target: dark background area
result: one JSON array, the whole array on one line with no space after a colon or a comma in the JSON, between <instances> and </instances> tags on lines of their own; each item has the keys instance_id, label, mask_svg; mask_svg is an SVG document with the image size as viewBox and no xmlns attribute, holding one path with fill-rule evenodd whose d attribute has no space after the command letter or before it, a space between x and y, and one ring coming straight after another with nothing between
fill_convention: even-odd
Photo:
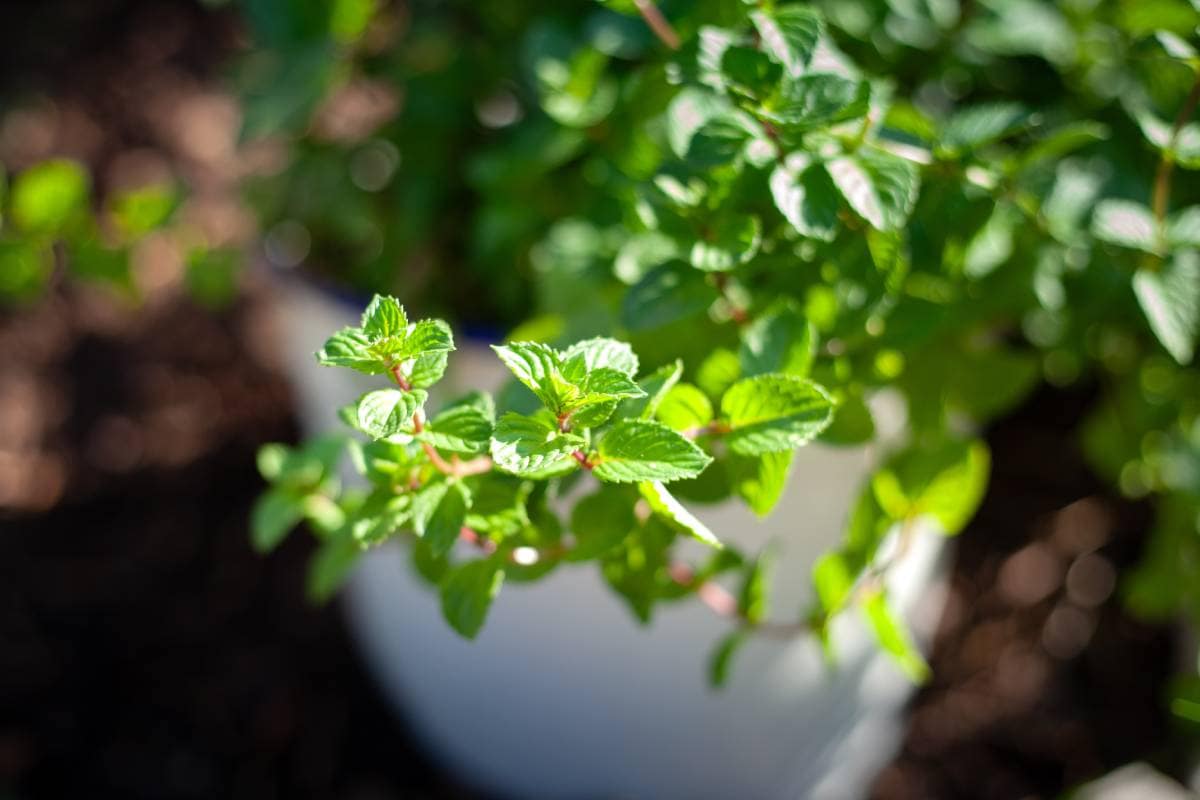
<instances>
[{"instance_id":1,"label":"dark background area","mask_svg":"<svg viewBox=\"0 0 1200 800\"><path fill-rule=\"evenodd\" d=\"M87 287L58 287L36 307L0 313L0 797L348 797L475 797L429 763L376 692L348 640L337 604L315 609L302 596L308 541L300 536L266 559L251 552L245 520L260 486L253 459L258 444L297 437L289 392L272 348L271 283L253 276L234 307L214 315L167 287L136 307ZM1146 508L1110 498L1084 466L1071 430L1091 397L1086 390L1073 394L1043 392L987 433L995 459L991 490L977 519L959 540L951 597L932 656L935 679L916 698L904 747L876 784L876 798L1045 798L1133 759L1146 758L1169 770L1176 765L1162 698L1176 659L1172 631L1139 623L1123 612L1104 576L1136 559L1151 520ZM5 3L0 12L0 91L52 109L47 147L85 159L98 176L131 148L150 149L172 162L187 158L187 142L148 122L165 92L202 97L238 39L233 19L179 0Z\"/></svg>"}]
</instances>

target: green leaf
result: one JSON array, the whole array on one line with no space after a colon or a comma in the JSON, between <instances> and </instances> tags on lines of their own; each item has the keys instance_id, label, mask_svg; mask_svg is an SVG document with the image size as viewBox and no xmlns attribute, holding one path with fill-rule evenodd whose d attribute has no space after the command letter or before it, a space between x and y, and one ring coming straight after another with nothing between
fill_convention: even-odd
<instances>
[{"instance_id":1,"label":"green leaf","mask_svg":"<svg viewBox=\"0 0 1200 800\"><path fill-rule=\"evenodd\" d=\"M848 445L861 444L869 441L874 437L875 431L874 420L871 411L861 395L854 394L842 397L836 408L833 422L821 435L820 440L825 443L837 445Z\"/></svg>"},{"instance_id":2,"label":"green leaf","mask_svg":"<svg viewBox=\"0 0 1200 800\"><path fill-rule=\"evenodd\" d=\"M577 388L568 383L562 374L562 366L559 356L553 348L537 342L515 342L505 345L492 347L502 361L520 382L530 389L546 407L556 412L578 395Z\"/></svg>"},{"instance_id":3,"label":"green leaf","mask_svg":"<svg viewBox=\"0 0 1200 800\"><path fill-rule=\"evenodd\" d=\"M911 448L894 458L872 478L872 489L880 506L893 520L905 520L920 516L932 516L946 535L956 535L966 526L982 501L987 485L990 466L990 453L982 441L945 440L937 445Z\"/></svg>"},{"instance_id":4,"label":"green leaf","mask_svg":"<svg viewBox=\"0 0 1200 800\"><path fill-rule=\"evenodd\" d=\"M683 362L677 359L673 363L664 365L639 381L639 385L645 393L644 397L623 401L618 413L622 417L639 417L645 419L653 418L662 400L672 387L678 383L683 371Z\"/></svg>"},{"instance_id":5,"label":"green leaf","mask_svg":"<svg viewBox=\"0 0 1200 800\"><path fill-rule=\"evenodd\" d=\"M756 559L748 564L738 599L738 611L750 624L759 624L769 616L770 589L775 560L773 550L769 547L760 553Z\"/></svg>"},{"instance_id":6,"label":"green leaf","mask_svg":"<svg viewBox=\"0 0 1200 800\"><path fill-rule=\"evenodd\" d=\"M381 374L388 371L388 365L371 351L371 339L360 329L347 327L336 333L328 339L323 347L316 355L319 364L326 366L347 367L368 374Z\"/></svg>"},{"instance_id":7,"label":"green leaf","mask_svg":"<svg viewBox=\"0 0 1200 800\"><path fill-rule=\"evenodd\" d=\"M797 308L790 303L782 303L772 307L742 329L739 356L742 376L750 377L771 372L782 373L804 377L810 372L816 352L816 331Z\"/></svg>"},{"instance_id":8,"label":"green leaf","mask_svg":"<svg viewBox=\"0 0 1200 800\"><path fill-rule=\"evenodd\" d=\"M715 93L693 87L687 87L678 93L667 106L667 133L670 146L676 156L682 159L687 157L693 136L708 120L721 113L731 110L728 101Z\"/></svg>"},{"instance_id":9,"label":"green leaf","mask_svg":"<svg viewBox=\"0 0 1200 800\"><path fill-rule=\"evenodd\" d=\"M632 495L629 489L613 485L603 485L600 490L581 499L574 507L571 514L571 529L576 541L568 556L569 561L582 561L601 556L620 544L637 525L633 506L637 495Z\"/></svg>"},{"instance_id":10,"label":"green leaf","mask_svg":"<svg viewBox=\"0 0 1200 800\"><path fill-rule=\"evenodd\" d=\"M313 602L323 603L331 599L345 581L356 564L362 548L349 536L337 536L321 543L317 550L310 559L306 581L306 594Z\"/></svg>"},{"instance_id":11,"label":"green leaf","mask_svg":"<svg viewBox=\"0 0 1200 800\"><path fill-rule=\"evenodd\" d=\"M1021 219L1017 211L1006 203L997 203L989 219L972 238L967 247L963 262L963 272L969 278L979 280L990 274L1010 258L1014 249L1014 235Z\"/></svg>"},{"instance_id":12,"label":"green leaf","mask_svg":"<svg viewBox=\"0 0 1200 800\"><path fill-rule=\"evenodd\" d=\"M675 431L685 431L707 425L713 418L713 406L707 395L696 386L685 383L679 383L670 390L663 399L657 411L657 419Z\"/></svg>"},{"instance_id":13,"label":"green leaf","mask_svg":"<svg viewBox=\"0 0 1200 800\"><path fill-rule=\"evenodd\" d=\"M449 352L455 349L451 330L443 320L423 320L412 325L405 336L402 348L398 351L397 356L406 359L430 353L440 353Z\"/></svg>"},{"instance_id":14,"label":"green leaf","mask_svg":"<svg viewBox=\"0 0 1200 800\"><path fill-rule=\"evenodd\" d=\"M952 156L973 150L1019 131L1029 123L1031 118L1030 112L1020 104L1009 102L1001 102L978 105L958 110L947 122L942 130L941 149Z\"/></svg>"},{"instance_id":15,"label":"green leaf","mask_svg":"<svg viewBox=\"0 0 1200 800\"><path fill-rule=\"evenodd\" d=\"M736 454L751 455L790 450L807 443L827 427L832 422L834 402L824 388L804 378L775 374L767 374L744 379L733 385L722 398L721 411L731 429L726 438L730 447Z\"/></svg>"},{"instance_id":16,"label":"green leaf","mask_svg":"<svg viewBox=\"0 0 1200 800\"><path fill-rule=\"evenodd\" d=\"M1159 253L1160 235L1159 227L1148 207L1135 202L1120 200L1104 200L1096 206L1092 227L1093 234L1102 241L1117 245L1150 253Z\"/></svg>"},{"instance_id":17,"label":"green leaf","mask_svg":"<svg viewBox=\"0 0 1200 800\"><path fill-rule=\"evenodd\" d=\"M803 154L796 153L789 155L785 163L776 167L770 176L770 187L775 206L800 235L832 242L838 228L838 215L841 205L840 195L837 187L823 164L810 162Z\"/></svg>"},{"instance_id":18,"label":"green leaf","mask_svg":"<svg viewBox=\"0 0 1200 800\"><path fill-rule=\"evenodd\" d=\"M638 484L639 491L654 512L669 521L695 539L714 548L723 549L724 546L711 530L678 501L660 481L647 481Z\"/></svg>"},{"instance_id":19,"label":"green leaf","mask_svg":"<svg viewBox=\"0 0 1200 800\"><path fill-rule=\"evenodd\" d=\"M737 629L722 638L710 657L709 666L709 682L715 689L726 685L730 675L733 657L740 648L750 637L749 633L741 629Z\"/></svg>"},{"instance_id":20,"label":"green leaf","mask_svg":"<svg viewBox=\"0 0 1200 800\"><path fill-rule=\"evenodd\" d=\"M865 147L859 149L855 155L839 157L827 163L827 168L834 183L851 208L877 230L895 230L904 226L915 205L919 187L919 174L915 164L880 150Z\"/></svg>"},{"instance_id":21,"label":"green leaf","mask_svg":"<svg viewBox=\"0 0 1200 800\"><path fill-rule=\"evenodd\" d=\"M401 335L406 331L408 324L407 317L403 308L395 297L375 295L363 313L361 320L361 327L365 335L372 339L378 339Z\"/></svg>"},{"instance_id":22,"label":"green leaf","mask_svg":"<svg viewBox=\"0 0 1200 800\"><path fill-rule=\"evenodd\" d=\"M501 561L490 558L468 562L449 571L443 579L440 590L442 613L453 629L467 639L474 639L483 626L492 603L500 590L505 576Z\"/></svg>"},{"instance_id":23,"label":"green leaf","mask_svg":"<svg viewBox=\"0 0 1200 800\"><path fill-rule=\"evenodd\" d=\"M693 133L686 149L685 158L689 165L699 171L729 164L737 159L744 151L748 142L760 135L761 129L751 116L739 110L729 109L717 113L705 120Z\"/></svg>"},{"instance_id":24,"label":"green leaf","mask_svg":"<svg viewBox=\"0 0 1200 800\"><path fill-rule=\"evenodd\" d=\"M1186 365L1192 361L1200 328L1200 253L1195 250L1180 250L1157 271L1139 269L1133 279L1134 292L1152 330L1160 342L1176 361Z\"/></svg>"},{"instance_id":25,"label":"green leaf","mask_svg":"<svg viewBox=\"0 0 1200 800\"><path fill-rule=\"evenodd\" d=\"M696 381L700 388L713 398L720 397L741 375L739 358L734 352L726 348L718 348L709 353L697 370Z\"/></svg>"},{"instance_id":26,"label":"green leaf","mask_svg":"<svg viewBox=\"0 0 1200 800\"><path fill-rule=\"evenodd\" d=\"M476 406L468 405L457 405L445 409L427 423L422 432L415 435L419 441L426 442L441 450L455 453L478 454L487 451L493 428L493 424L487 413Z\"/></svg>"},{"instance_id":27,"label":"green leaf","mask_svg":"<svg viewBox=\"0 0 1200 800\"><path fill-rule=\"evenodd\" d=\"M581 356L588 371L599 368L607 368L612 369L631 379L637 373L639 361L629 344L611 338L597 337L574 343L561 353L561 360L565 363Z\"/></svg>"},{"instance_id":28,"label":"green leaf","mask_svg":"<svg viewBox=\"0 0 1200 800\"><path fill-rule=\"evenodd\" d=\"M43 162L27 169L14 179L11 189L11 213L13 223L24 232L32 234L58 234L87 206L90 184L88 173L78 164L70 160L57 159Z\"/></svg>"},{"instance_id":29,"label":"green leaf","mask_svg":"<svg viewBox=\"0 0 1200 800\"><path fill-rule=\"evenodd\" d=\"M495 471L484 475L472 482L472 493L471 504L466 520L467 526L480 533L490 533L499 538L516 535L528 528L531 523L526 505L532 488L531 483Z\"/></svg>"},{"instance_id":30,"label":"green leaf","mask_svg":"<svg viewBox=\"0 0 1200 800\"><path fill-rule=\"evenodd\" d=\"M1200 204L1180 210L1171 216L1167 225L1167 239L1170 246L1176 248L1200 248Z\"/></svg>"},{"instance_id":31,"label":"green leaf","mask_svg":"<svg viewBox=\"0 0 1200 800\"><path fill-rule=\"evenodd\" d=\"M423 406L428 394L423 390L404 391L397 389L381 389L364 394L357 402L357 420L359 428L376 439L383 439L411 430L413 415Z\"/></svg>"},{"instance_id":32,"label":"green leaf","mask_svg":"<svg viewBox=\"0 0 1200 800\"><path fill-rule=\"evenodd\" d=\"M892 610L883 592L875 592L868 595L861 604L864 615L874 634L879 645L911 680L917 683L924 683L930 677L930 669L914 643L905 625Z\"/></svg>"},{"instance_id":33,"label":"green leaf","mask_svg":"<svg viewBox=\"0 0 1200 800\"><path fill-rule=\"evenodd\" d=\"M411 495L410 518L413 529L417 536L424 536L429 521L448 490L450 484L439 477L427 483Z\"/></svg>"},{"instance_id":34,"label":"green leaf","mask_svg":"<svg viewBox=\"0 0 1200 800\"><path fill-rule=\"evenodd\" d=\"M299 498L290 493L278 488L273 488L264 493L256 500L251 513L251 541L257 552L264 553L273 550L300 521L305 514Z\"/></svg>"},{"instance_id":35,"label":"green leaf","mask_svg":"<svg viewBox=\"0 0 1200 800\"><path fill-rule=\"evenodd\" d=\"M837 613L849 598L855 582L854 571L843 554L835 551L824 553L813 566L813 581L821 608L826 616Z\"/></svg>"},{"instance_id":36,"label":"green leaf","mask_svg":"<svg viewBox=\"0 0 1200 800\"><path fill-rule=\"evenodd\" d=\"M616 423L600 442L593 472L601 480L613 482L666 481L695 477L713 460L691 441L661 423L648 420L621 420Z\"/></svg>"},{"instance_id":37,"label":"green leaf","mask_svg":"<svg viewBox=\"0 0 1200 800\"><path fill-rule=\"evenodd\" d=\"M586 445L585 440L578 435L560 432L553 421L542 417L528 417L508 412L500 418L496 425L490 447L492 458L499 469L517 475L531 476L555 474L571 470L577 465L571 454Z\"/></svg>"},{"instance_id":38,"label":"green leaf","mask_svg":"<svg viewBox=\"0 0 1200 800\"><path fill-rule=\"evenodd\" d=\"M583 383L584 396L579 402L588 404L613 400L640 398L645 396L645 392L638 384L625 374L614 369L606 367L599 367L588 373Z\"/></svg>"},{"instance_id":39,"label":"green leaf","mask_svg":"<svg viewBox=\"0 0 1200 800\"><path fill-rule=\"evenodd\" d=\"M781 497L787 483L794 455L792 451L763 453L757 457L731 456L731 471L735 477L734 490L747 504L756 515L763 517L770 513Z\"/></svg>"},{"instance_id":40,"label":"green leaf","mask_svg":"<svg viewBox=\"0 0 1200 800\"><path fill-rule=\"evenodd\" d=\"M414 389L427 388L440 380L444 374L448 363L448 353L444 351L427 353L418 356L413 360L411 368L407 372L408 381Z\"/></svg>"},{"instance_id":41,"label":"green leaf","mask_svg":"<svg viewBox=\"0 0 1200 800\"><path fill-rule=\"evenodd\" d=\"M728 271L751 260L758 252L762 237L761 224L757 216L726 214L719 218L715 224L703 231L702 237L693 243L689 256L691 265L705 272Z\"/></svg>"},{"instance_id":42,"label":"green leaf","mask_svg":"<svg viewBox=\"0 0 1200 800\"><path fill-rule=\"evenodd\" d=\"M822 31L822 20L815 11L800 5L789 5L766 12L759 11L751 14L751 19L767 54L784 67L790 75L797 76L804 72L811 60Z\"/></svg>"},{"instance_id":43,"label":"green leaf","mask_svg":"<svg viewBox=\"0 0 1200 800\"><path fill-rule=\"evenodd\" d=\"M371 545L381 543L401 528L412 517L412 497L408 495L396 495L389 489L383 492L373 494L356 512L350 526L351 534L356 541L364 545Z\"/></svg>"},{"instance_id":44,"label":"green leaf","mask_svg":"<svg viewBox=\"0 0 1200 800\"><path fill-rule=\"evenodd\" d=\"M870 83L828 73L816 73L793 77L785 77L778 90L759 107L758 115L769 122L793 132L801 132L864 116L869 109Z\"/></svg>"},{"instance_id":45,"label":"green leaf","mask_svg":"<svg viewBox=\"0 0 1200 800\"><path fill-rule=\"evenodd\" d=\"M717 292L706 282L702 273L680 262L671 262L653 269L626 292L621 311L622 322L630 330L636 331L653 329L703 313L717 298Z\"/></svg>"},{"instance_id":46,"label":"green leaf","mask_svg":"<svg viewBox=\"0 0 1200 800\"><path fill-rule=\"evenodd\" d=\"M425 526L423 538L434 557L447 555L458 538L471 504L471 497L461 482L451 482L447 488Z\"/></svg>"}]
</instances>

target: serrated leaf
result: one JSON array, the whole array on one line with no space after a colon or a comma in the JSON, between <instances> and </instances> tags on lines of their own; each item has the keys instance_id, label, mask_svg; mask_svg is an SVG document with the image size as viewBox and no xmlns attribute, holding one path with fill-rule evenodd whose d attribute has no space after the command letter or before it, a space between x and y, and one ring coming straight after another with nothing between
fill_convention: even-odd
<instances>
[{"instance_id":1,"label":"serrated leaf","mask_svg":"<svg viewBox=\"0 0 1200 800\"><path fill-rule=\"evenodd\" d=\"M448 485L425 526L423 540L429 548L432 555L439 557L447 554L458 539L471 503L471 497L462 483L454 482Z\"/></svg>"},{"instance_id":2,"label":"serrated leaf","mask_svg":"<svg viewBox=\"0 0 1200 800\"><path fill-rule=\"evenodd\" d=\"M715 688L720 688L727 684L731 671L733 658L738 650L749 638L748 632L738 629L728 634L719 641L709 660L709 684Z\"/></svg>"},{"instance_id":3,"label":"serrated leaf","mask_svg":"<svg viewBox=\"0 0 1200 800\"><path fill-rule=\"evenodd\" d=\"M365 335L373 339L385 338L400 335L406 331L408 323L407 317L402 306L396 298L377 294L372 299L367 307L363 312L360 325Z\"/></svg>"},{"instance_id":4,"label":"serrated leaf","mask_svg":"<svg viewBox=\"0 0 1200 800\"><path fill-rule=\"evenodd\" d=\"M597 337L574 343L561 353L561 361L566 362L578 356L582 356L586 369L609 368L631 378L638 372L639 360L629 344L614 339L603 337Z\"/></svg>"},{"instance_id":5,"label":"serrated leaf","mask_svg":"<svg viewBox=\"0 0 1200 800\"><path fill-rule=\"evenodd\" d=\"M731 456L730 471L734 478L734 490L747 504L756 515L763 517L770 513L781 497L786 486L794 456L793 451L783 451L762 454L756 457Z\"/></svg>"},{"instance_id":6,"label":"serrated leaf","mask_svg":"<svg viewBox=\"0 0 1200 800\"><path fill-rule=\"evenodd\" d=\"M1104 200L1096 206L1092 226L1093 233L1098 239L1113 244L1150 253L1158 253L1160 243L1159 228L1150 209L1142 204L1121 200Z\"/></svg>"},{"instance_id":7,"label":"serrated leaf","mask_svg":"<svg viewBox=\"0 0 1200 800\"><path fill-rule=\"evenodd\" d=\"M440 591L443 616L455 631L467 639L474 639L482 628L493 601L500 591L505 575L501 562L495 559L486 559L468 562L449 571L443 578Z\"/></svg>"},{"instance_id":8,"label":"serrated leaf","mask_svg":"<svg viewBox=\"0 0 1200 800\"><path fill-rule=\"evenodd\" d=\"M571 514L571 529L576 542L568 556L569 561L582 561L601 556L622 542L637 525L633 507L636 496L628 488L611 485L605 485L598 491L581 499L574 507Z\"/></svg>"},{"instance_id":9,"label":"serrated leaf","mask_svg":"<svg viewBox=\"0 0 1200 800\"><path fill-rule=\"evenodd\" d=\"M861 604L864 615L879 645L894 661L901 670L914 682L923 683L929 678L930 670L928 665L913 641L905 625L892 610L885 595L879 591L868 595Z\"/></svg>"},{"instance_id":10,"label":"serrated leaf","mask_svg":"<svg viewBox=\"0 0 1200 800\"><path fill-rule=\"evenodd\" d=\"M727 214L720 217L714 225L704 231L701 238L694 242L689 255L690 263L697 269L708 272L727 271L751 260L758 252L762 237L761 223L756 216Z\"/></svg>"},{"instance_id":11,"label":"serrated leaf","mask_svg":"<svg viewBox=\"0 0 1200 800\"><path fill-rule=\"evenodd\" d=\"M713 418L713 406L707 395L696 386L685 383L677 383L664 397L658 408L656 417L661 422L676 431L683 431L707 425Z\"/></svg>"},{"instance_id":12,"label":"serrated leaf","mask_svg":"<svg viewBox=\"0 0 1200 800\"><path fill-rule=\"evenodd\" d=\"M368 374L381 374L388 371L388 365L371 351L371 339L359 328L344 328L328 339L316 355L318 363L325 366L347 367Z\"/></svg>"},{"instance_id":13,"label":"serrated leaf","mask_svg":"<svg viewBox=\"0 0 1200 800\"><path fill-rule=\"evenodd\" d=\"M785 164L777 166L772 172L769 183L775 206L789 223L802 235L830 242L835 237L838 227L838 214L841 204L838 189L823 164L808 162L807 158L793 154Z\"/></svg>"},{"instance_id":14,"label":"serrated leaf","mask_svg":"<svg viewBox=\"0 0 1200 800\"><path fill-rule=\"evenodd\" d=\"M768 374L743 379L732 386L722 398L721 412L731 429L725 438L733 451L743 455L753 455L790 450L807 443L827 427L833 419L834 401L824 388L804 378L777 374Z\"/></svg>"},{"instance_id":15,"label":"serrated leaf","mask_svg":"<svg viewBox=\"0 0 1200 800\"><path fill-rule=\"evenodd\" d=\"M404 340L399 356L406 359L429 353L449 352L455 349L452 332L447 324L441 320L422 320L410 326Z\"/></svg>"},{"instance_id":16,"label":"serrated leaf","mask_svg":"<svg viewBox=\"0 0 1200 800\"><path fill-rule=\"evenodd\" d=\"M528 417L508 412L497 422L490 445L491 455L498 469L514 474L532 476L558 473L572 469L576 465L571 453L585 445L585 440L577 435L559 432L552 421L538 417Z\"/></svg>"},{"instance_id":17,"label":"serrated leaf","mask_svg":"<svg viewBox=\"0 0 1200 800\"><path fill-rule=\"evenodd\" d=\"M864 116L869 109L870 87L868 82L855 80L831 73L816 73L795 77L785 77L778 90L759 107L758 116L788 131L801 132Z\"/></svg>"},{"instance_id":18,"label":"serrated leaf","mask_svg":"<svg viewBox=\"0 0 1200 800\"><path fill-rule=\"evenodd\" d=\"M365 394L357 401L357 420L359 428L376 439L384 439L411 429L413 415L423 406L428 394L423 390L415 389L411 391L396 389L382 389Z\"/></svg>"},{"instance_id":19,"label":"serrated leaf","mask_svg":"<svg viewBox=\"0 0 1200 800\"><path fill-rule=\"evenodd\" d=\"M669 521L692 537L705 544L721 550L724 546L711 530L680 503L660 481L647 481L638 484L638 490L654 512Z\"/></svg>"},{"instance_id":20,"label":"serrated leaf","mask_svg":"<svg viewBox=\"0 0 1200 800\"><path fill-rule=\"evenodd\" d=\"M689 140L685 155L685 159L691 167L700 170L723 166L735 161L742 153L749 141L760 134L760 129L751 116L739 110L729 109L717 113L706 120L696 129Z\"/></svg>"},{"instance_id":21,"label":"serrated leaf","mask_svg":"<svg viewBox=\"0 0 1200 800\"><path fill-rule=\"evenodd\" d=\"M493 427L492 421L484 411L472 405L460 405L445 409L426 424L423 431L415 436L419 441L426 442L441 450L457 453L476 454L484 452L488 449Z\"/></svg>"},{"instance_id":22,"label":"serrated leaf","mask_svg":"<svg viewBox=\"0 0 1200 800\"><path fill-rule=\"evenodd\" d=\"M816 351L816 331L799 310L789 303L782 303L772 307L742 329L739 356L742 374L747 377L774 372L806 377L811 369Z\"/></svg>"},{"instance_id":23,"label":"serrated leaf","mask_svg":"<svg viewBox=\"0 0 1200 800\"><path fill-rule=\"evenodd\" d=\"M699 474L713 460L691 441L661 423L649 420L621 420L614 425L599 443L598 455L592 472L601 480L612 482L668 481L692 477Z\"/></svg>"},{"instance_id":24,"label":"serrated leaf","mask_svg":"<svg viewBox=\"0 0 1200 800\"><path fill-rule=\"evenodd\" d=\"M1000 102L977 105L961 109L955 112L942 129L941 149L951 155L970 151L1003 138L1023 128L1029 123L1032 114L1018 103Z\"/></svg>"},{"instance_id":25,"label":"serrated leaf","mask_svg":"<svg viewBox=\"0 0 1200 800\"><path fill-rule=\"evenodd\" d=\"M1181 364L1189 364L1194 356L1197 339L1200 334L1200 252L1193 250L1180 250L1157 271L1139 269L1133 279L1134 292L1153 333L1175 360Z\"/></svg>"},{"instance_id":26,"label":"serrated leaf","mask_svg":"<svg viewBox=\"0 0 1200 800\"><path fill-rule=\"evenodd\" d=\"M562 365L556 350L544 344L533 342L514 342L503 346L492 345L492 348L517 379L528 388L551 410L557 411L578 395L577 389L567 382L562 373Z\"/></svg>"},{"instance_id":27,"label":"serrated leaf","mask_svg":"<svg viewBox=\"0 0 1200 800\"><path fill-rule=\"evenodd\" d=\"M441 380L446 370L448 361L448 352L443 351L422 354L413 359L412 364L407 373L407 377L410 384L414 389L426 388Z\"/></svg>"},{"instance_id":28,"label":"serrated leaf","mask_svg":"<svg viewBox=\"0 0 1200 800\"><path fill-rule=\"evenodd\" d=\"M251 511L251 541L255 549L261 553L269 552L279 545L286 536L300 521L305 514L299 498L278 488L269 490L258 497Z\"/></svg>"},{"instance_id":29,"label":"serrated leaf","mask_svg":"<svg viewBox=\"0 0 1200 800\"><path fill-rule=\"evenodd\" d=\"M822 19L815 11L800 5L790 5L767 12L759 11L751 14L751 19L761 40L763 49L792 75L797 76L804 72L811 60L822 31Z\"/></svg>"},{"instance_id":30,"label":"serrated leaf","mask_svg":"<svg viewBox=\"0 0 1200 800\"><path fill-rule=\"evenodd\" d=\"M839 157L827 163L827 169L834 183L851 208L877 230L895 230L904 226L915 205L919 188L919 174L914 163L882 151L864 147L851 156Z\"/></svg>"},{"instance_id":31,"label":"serrated leaf","mask_svg":"<svg viewBox=\"0 0 1200 800\"><path fill-rule=\"evenodd\" d=\"M599 367L589 372L584 380L582 388L585 396L578 402L594 403L615 400L638 398L645 396L645 392L638 384L625 374L614 369L606 367Z\"/></svg>"}]
</instances>

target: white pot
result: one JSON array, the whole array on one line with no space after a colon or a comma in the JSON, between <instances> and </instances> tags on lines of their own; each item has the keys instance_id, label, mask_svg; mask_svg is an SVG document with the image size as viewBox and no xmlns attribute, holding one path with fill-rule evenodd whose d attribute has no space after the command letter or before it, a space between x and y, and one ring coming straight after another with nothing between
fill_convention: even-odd
<instances>
[{"instance_id":1,"label":"white pot","mask_svg":"<svg viewBox=\"0 0 1200 800\"><path fill-rule=\"evenodd\" d=\"M828 666L814 637L786 641L757 637L736 655L728 687L716 692L707 687L705 662L715 643L731 626L697 601L661 605L649 626L640 626L592 565L565 566L535 584L506 584L476 641L462 640L441 620L438 599L408 566L406 547L392 542L366 554L343 595L349 622L367 662L390 701L456 778L511 798L779 799L861 797L898 746L903 728L902 708L915 689L875 647L857 615L843 613L834 624L837 667ZM813 446L798 451L789 488L773 515L761 522L736 502L692 509L720 536L754 553L772 539L780 551L772 606L777 616L798 614L811 600L809 574L816 557L839 541L847 511L873 461L869 449ZM332 330L355 321L359 309L291 280L280 291L285 351L307 434L336 427L335 409L375 384L345 370L319 368L311 356ZM890 593L922 642L929 640L942 606L946 540L931 530L919 530L907 553L888 574ZM460 343L446 380L451 389L494 388L505 374L490 350ZM895 431L895 403L881 408Z\"/></svg>"}]
</instances>

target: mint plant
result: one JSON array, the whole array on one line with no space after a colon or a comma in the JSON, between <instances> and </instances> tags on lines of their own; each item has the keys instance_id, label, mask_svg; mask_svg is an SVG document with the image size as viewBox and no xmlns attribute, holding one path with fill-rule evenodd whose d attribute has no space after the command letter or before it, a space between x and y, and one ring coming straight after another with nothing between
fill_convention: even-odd
<instances>
[{"instance_id":1,"label":"mint plant","mask_svg":"<svg viewBox=\"0 0 1200 800\"><path fill-rule=\"evenodd\" d=\"M394 388L371 394L343 417L374 442L349 447L373 491L334 492L328 441L272 459L310 465L302 485L266 468L279 514L260 514L259 542L269 546L296 520L307 517L325 540L313 573L314 592L326 595L359 547L402 530L415 534L414 563L440 587L453 625L472 635L502 580L530 579L567 563L592 559L642 620L657 604L695 595L735 623L712 660L714 678L724 678L739 643L752 632L825 635L832 615L856 608L910 676L927 670L888 603L881 579L921 519L954 535L968 522L987 485L988 449L970 433L1024 400L1041 383L1095 382L1103 400L1080 428L1089 457L1128 496L1160 496L1161 520L1144 564L1127 582L1128 599L1139 612L1161 615L1194 609L1200 493L1194 349L1200 330L1200 266L1196 183L1176 178L1197 168L1194 113L1200 94L1196 4L1169 0L1136 14L1117 4L917 4L606 0L589 15L569 4L480 23L491 36L525 37L518 83L528 116L471 154L480 263L504 263L552 208L557 217L530 251L539 308L497 352L523 390L502 392L500 405L476 394L425 418L423 393L444 364L445 350L414 350L369 320L334 337L321 359L393 378ZM719 545L687 507L737 496L758 514L769 513L783 491L794 449L814 439L833 445L863 444L877 437L869 399L884 390L901 396L909 413L905 437L869 478L848 516L844 543L814 567L815 607L767 612L770 554L742 554L723 546L702 564L679 562L671 545L684 535ZM458 84L430 82L417 70L407 88L428 100ZM475 544L479 557L461 563L448 548L461 539ZM560 518L560 505L582 481L589 492ZM409 136L422 132L418 117L402 116ZM739 570L740 592L719 588ZM383 478L407 489L377 493Z\"/></svg>"},{"instance_id":2,"label":"mint plant","mask_svg":"<svg viewBox=\"0 0 1200 800\"><path fill-rule=\"evenodd\" d=\"M654 604L698 594L739 624L733 636L719 646L713 674L723 680L735 644L756 628L780 632L823 631L831 614L859 602L882 639L915 676L925 668L883 599L876 568L857 586L845 559L830 556L816 571L823 604L785 622L767 621L768 553L751 558L722 542L673 495L669 485L696 479L712 466L739 477L738 490L759 514L768 513L779 497L793 451L829 429L837 403L829 391L806 376L808 359L793 360L791 368L738 378L713 396L685 380L681 362L639 373L639 359L627 343L598 336L560 350L538 342L514 342L492 348L539 407L498 412L492 395L476 391L431 413L426 408L430 390L441 379L454 346L450 330L442 320L410 321L396 298L377 295L363 313L360 326L336 332L316 356L321 364L390 378L392 386L367 392L339 413L345 425L366 436L321 439L295 450L272 444L261 451L259 469L272 486L253 510L255 546L270 551L299 520L307 520L322 541L310 574L310 591L319 599L330 595L362 549L399 535L413 536L413 563L441 592L443 613L451 626L467 638L476 636L504 579L533 580L565 564L593 561L641 620L649 620ZM945 450L933 464L901 464L877 475L885 509L863 524L864 546L878 544L880 519L913 520L918 513L932 513L951 531L961 527L978 497L987 453L975 447ZM690 537L712 547L712 556L701 564L685 564L671 555L678 538ZM344 450L368 488L339 488L336 465ZM712 579L733 569L743 572L741 593L729 596ZM563 507L586 479L586 493L562 519ZM467 542L474 555L459 559L454 545Z\"/></svg>"}]
</instances>

